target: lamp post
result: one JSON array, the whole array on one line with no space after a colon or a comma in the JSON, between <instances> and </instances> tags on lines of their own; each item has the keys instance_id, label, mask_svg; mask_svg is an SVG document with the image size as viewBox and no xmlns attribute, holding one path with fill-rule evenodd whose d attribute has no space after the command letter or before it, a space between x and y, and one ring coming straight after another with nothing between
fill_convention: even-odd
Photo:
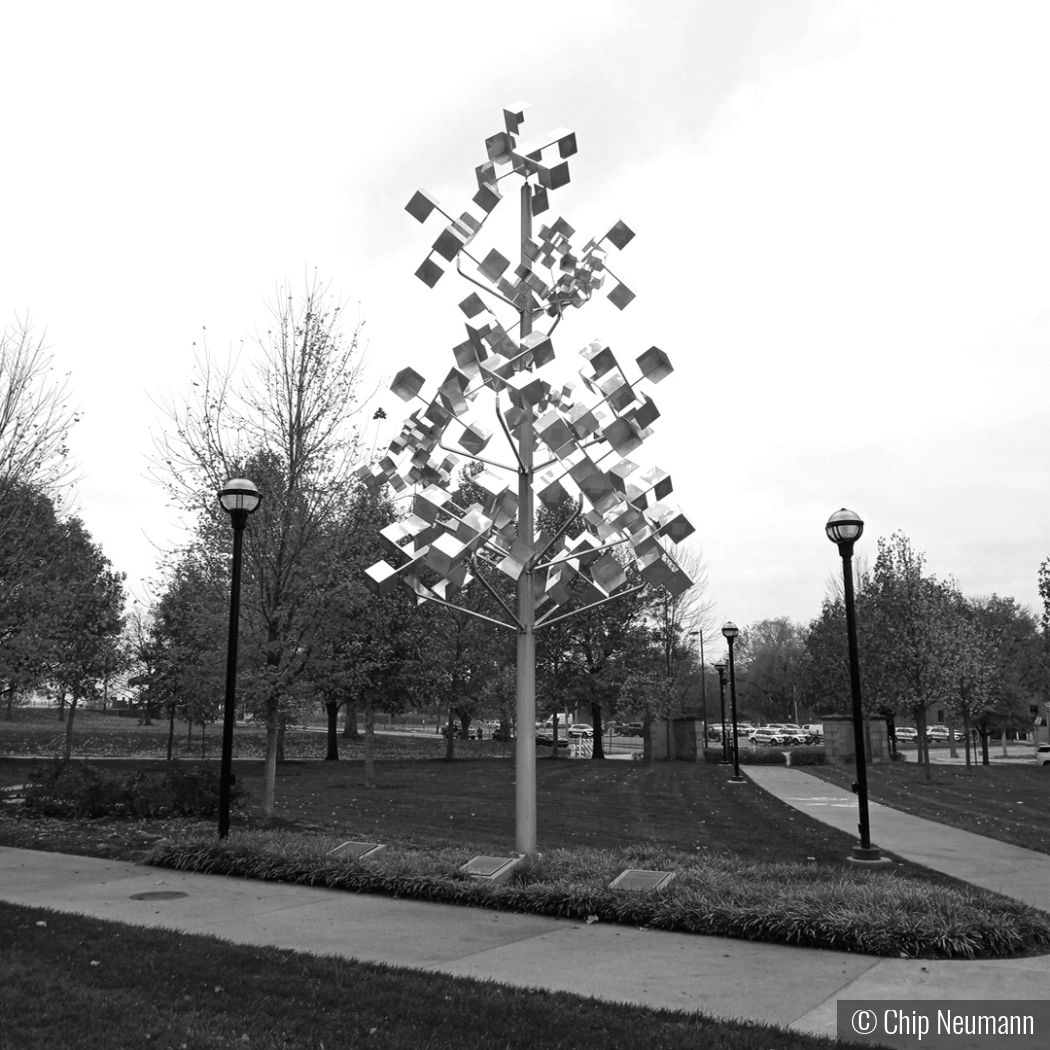
<instances>
[{"instance_id":1,"label":"lamp post","mask_svg":"<svg viewBox=\"0 0 1050 1050\"><path fill-rule=\"evenodd\" d=\"M721 718L720 727L723 753L722 764L728 764L728 738L726 730L725 699L725 673L727 669L727 664L723 661L715 664L714 667L717 672L719 677Z\"/></svg>"},{"instance_id":2,"label":"lamp post","mask_svg":"<svg viewBox=\"0 0 1050 1050\"><path fill-rule=\"evenodd\" d=\"M843 564L844 599L847 627L857 783L855 787L858 796L860 846L854 846L851 859L856 862L877 863L883 860L878 848L871 845L869 819L865 748L861 697L852 564L853 547L863 532L863 521L852 511L844 508L832 514L826 525L826 533L829 539L837 545Z\"/></svg>"},{"instance_id":3,"label":"lamp post","mask_svg":"<svg viewBox=\"0 0 1050 1050\"><path fill-rule=\"evenodd\" d=\"M731 621L727 621L722 628L722 633L728 644L728 650L732 723L733 761L734 770L729 783L745 783L744 779L740 774L739 765L737 711L735 687L735 673L733 649L734 642L739 632L738 627Z\"/></svg>"},{"instance_id":4,"label":"lamp post","mask_svg":"<svg viewBox=\"0 0 1050 1050\"><path fill-rule=\"evenodd\" d=\"M233 728L235 717L235 695L242 550L243 533L249 516L258 507L262 497L255 485L246 478L230 479L219 493L219 500L224 510L229 514L234 535L231 581L230 615L228 643L220 781L218 832L220 838L225 838L229 832L231 787L233 782L232 771Z\"/></svg>"}]
</instances>

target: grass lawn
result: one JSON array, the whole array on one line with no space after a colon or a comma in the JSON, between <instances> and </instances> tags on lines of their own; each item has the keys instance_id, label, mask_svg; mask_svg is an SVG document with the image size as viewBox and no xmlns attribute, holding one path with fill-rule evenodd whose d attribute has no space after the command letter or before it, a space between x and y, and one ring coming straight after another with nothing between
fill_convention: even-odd
<instances>
[{"instance_id":1,"label":"grass lawn","mask_svg":"<svg viewBox=\"0 0 1050 1050\"><path fill-rule=\"evenodd\" d=\"M612 1004L561 993L533 991L441 975L231 944L206 936L191 936L0 904L0 1050L141 1050L345 1050L361 1047L378 1050L602 1050L619 1047L655 1050L825 1050L843 1044L767 1026Z\"/></svg>"},{"instance_id":2,"label":"grass lawn","mask_svg":"<svg viewBox=\"0 0 1050 1050\"><path fill-rule=\"evenodd\" d=\"M1041 767L1029 762L1015 761L973 767L968 771L964 765L931 764L931 780L927 783L923 767L914 761L871 765L867 769L870 800L943 824L1042 853L1050 853L1050 767ZM805 770L848 790L855 779L853 767L819 766Z\"/></svg>"},{"instance_id":3,"label":"grass lawn","mask_svg":"<svg viewBox=\"0 0 1050 1050\"><path fill-rule=\"evenodd\" d=\"M729 785L727 767L703 764L541 759L537 762L537 824L540 849L652 847L700 855L729 855L748 862L825 863L847 871L853 837L811 819L750 784ZM378 787L366 788L362 761L291 761L280 765L277 786L277 827L433 849L468 846L484 853L506 853L514 848L514 762L505 759L482 758L450 762L432 758L432 741L390 737L397 757L377 761ZM179 821L68 821L26 818L12 805L0 818L0 843L136 860L151 842L170 834ZM261 828L262 762L241 760L233 763L238 783L247 793L247 803L233 813L232 829ZM0 758L0 785L23 782L34 764L24 759ZM896 867L923 879L949 883L953 880L902 861ZM126 772L130 763L112 758L89 760L95 768ZM414 749L420 758L400 757Z\"/></svg>"}]
</instances>

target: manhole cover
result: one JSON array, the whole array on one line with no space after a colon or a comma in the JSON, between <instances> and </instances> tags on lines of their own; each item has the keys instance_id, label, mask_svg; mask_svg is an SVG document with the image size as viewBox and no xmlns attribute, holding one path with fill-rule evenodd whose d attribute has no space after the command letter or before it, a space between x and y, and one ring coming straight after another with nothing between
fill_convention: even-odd
<instances>
[{"instance_id":1,"label":"manhole cover","mask_svg":"<svg viewBox=\"0 0 1050 1050\"><path fill-rule=\"evenodd\" d=\"M131 900L148 901L172 900L186 897L187 893L176 891L150 891L131 895Z\"/></svg>"}]
</instances>

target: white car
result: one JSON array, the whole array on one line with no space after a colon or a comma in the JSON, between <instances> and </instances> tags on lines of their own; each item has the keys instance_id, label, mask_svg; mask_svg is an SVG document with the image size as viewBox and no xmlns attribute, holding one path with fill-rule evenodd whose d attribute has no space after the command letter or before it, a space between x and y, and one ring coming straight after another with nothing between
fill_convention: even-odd
<instances>
[{"instance_id":1,"label":"white car","mask_svg":"<svg viewBox=\"0 0 1050 1050\"><path fill-rule=\"evenodd\" d=\"M760 731L765 730L774 732L780 736L783 743L793 745L804 745L807 741L807 736L798 725L782 723L771 723L761 727Z\"/></svg>"},{"instance_id":2,"label":"white car","mask_svg":"<svg viewBox=\"0 0 1050 1050\"><path fill-rule=\"evenodd\" d=\"M593 727L585 723L574 723L568 727L568 737L574 738L593 737Z\"/></svg>"},{"instance_id":3,"label":"white car","mask_svg":"<svg viewBox=\"0 0 1050 1050\"><path fill-rule=\"evenodd\" d=\"M895 736L898 743L916 743L918 739L918 731L912 727L897 727L895 730Z\"/></svg>"},{"instance_id":4,"label":"white car","mask_svg":"<svg viewBox=\"0 0 1050 1050\"><path fill-rule=\"evenodd\" d=\"M1050 766L1050 744L1044 744L1038 746L1036 750L1035 761L1042 766Z\"/></svg>"}]
</instances>

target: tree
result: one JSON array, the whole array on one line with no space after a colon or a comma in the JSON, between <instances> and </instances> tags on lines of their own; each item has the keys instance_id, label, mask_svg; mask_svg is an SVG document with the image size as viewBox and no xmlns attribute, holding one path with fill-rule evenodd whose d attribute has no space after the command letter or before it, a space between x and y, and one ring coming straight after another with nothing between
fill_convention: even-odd
<instances>
[{"instance_id":1,"label":"tree","mask_svg":"<svg viewBox=\"0 0 1050 1050\"><path fill-rule=\"evenodd\" d=\"M62 487L70 482L71 466L67 441L69 429L78 421L77 412L69 406L67 382L51 380L52 360L41 338L35 336L28 318L0 331L0 490L7 492L16 485L57 498Z\"/></svg>"},{"instance_id":2,"label":"tree","mask_svg":"<svg viewBox=\"0 0 1050 1050\"><path fill-rule=\"evenodd\" d=\"M759 621L744 628L735 644L735 660L742 691L750 700L752 707L760 710L759 722L776 721L799 722L798 708L805 665L805 632L802 627L785 617Z\"/></svg>"},{"instance_id":3,"label":"tree","mask_svg":"<svg viewBox=\"0 0 1050 1050\"><path fill-rule=\"evenodd\" d=\"M319 550L341 534L350 542L357 534L332 532L354 490L353 469L358 450L358 434L354 424L361 402L360 324L347 331L325 288L314 283L298 302L285 292L274 306L271 329L256 338L259 354L252 367L241 373L232 364L222 367L206 350L198 362L194 392L181 404L168 406L169 430L158 442L157 468L175 499L198 518L197 534L211 551L227 550L230 530L216 507L215 494L229 477L251 477L264 497L248 526L245 545L244 621L258 641L244 653L256 662L247 670L245 685L256 690L268 733L262 810L269 817L274 815L276 766L284 723L304 694L297 686L312 657L315 630L324 618L328 598L342 577L337 558L319 558Z\"/></svg>"},{"instance_id":4,"label":"tree","mask_svg":"<svg viewBox=\"0 0 1050 1050\"><path fill-rule=\"evenodd\" d=\"M946 699L950 692L953 658L956 653L954 612L956 589L925 573L925 557L913 550L907 537L897 532L889 540L879 539L877 556L871 577L858 600L858 629L863 690L867 705L909 712L919 732L919 747L928 780L930 776L928 749L926 745L926 709L932 704Z\"/></svg>"},{"instance_id":5,"label":"tree","mask_svg":"<svg viewBox=\"0 0 1050 1050\"><path fill-rule=\"evenodd\" d=\"M185 549L169 568L166 588L153 609L147 643L149 669L143 697L149 705L163 707L169 720L169 758L171 754L175 717L179 710L186 719L191 733L194 724L205 725L218 717L224 691L226 630L228 622L228 583L220 580L220 564L198 547Z\"/></svg>"},{"instance_id":6,"label":"tree","mask_svg":"<svg viewBox=\"0 0 1050 1050\"><path fill-rule=\"evenodd\" d=\"M318 556L332 560L326 570L336 582L327 590L326 613L313 632L312 656L303 676L303 688L313 691L325 710L328 722L326 760L338 760L338 712L343 707L352 708L354 720L358 709L365 709L365 743L366 779L370 787L374 779L374 712L379 709L391 711L401 708L411 691L402 679L402 666L419 645L415 604L407 592L397 592L373 603L363 581L363 569L379 555L378 529L394 520L393 505L360 487L354 489L342 519L335 524Z\"/></svg>"},{"instance_id":7,"label":"tree","mask_svg":"<svg viewBox=\"0 0 1050 1050\"><path fill-rule=\"evenodd\" d=\"M74 517L63 524L65 539L59 569L63 584L50 615L50 678L61 698L68 698L63 756L67 762L71 754L75 713L79 703L98 694L98 686L120 662L119 640L123 624L122 610L124 602L123 575L112 570L110 563L79 520Z\"/></svg>"},{"instance_id":8,"label":"tree","mask_svg":"<svg viewBox=\"0 0 1050 1050\"><path fill-rule=\"evenodd\" d=\"M47 676L46 652L40 641L48 636L50 612L61 591L62 581L57 570L66 535L58 520L52 499L37 489L10 482L0 490L0 682L7 697L6 710L9 719L18 693L33 691Z\"/></svg>"},{"instance_id":9,"label":"tree","mask_svg":"<svg viewBox=\"0 0 1050 1050\"><path fill-rule=\"evenodd\" d=\"M1026 729L1032 725L1031 711L1046 695L1043 640L1035 617L1012 598L993 596L959 601L958 612L960 624L956 641L960 651L954 670L955 689L949 704L963 719L968 738L970 728L977 731L982 743L982 764L989 764L988 745L990 733Z\"/></svg>"}]
</instances>

